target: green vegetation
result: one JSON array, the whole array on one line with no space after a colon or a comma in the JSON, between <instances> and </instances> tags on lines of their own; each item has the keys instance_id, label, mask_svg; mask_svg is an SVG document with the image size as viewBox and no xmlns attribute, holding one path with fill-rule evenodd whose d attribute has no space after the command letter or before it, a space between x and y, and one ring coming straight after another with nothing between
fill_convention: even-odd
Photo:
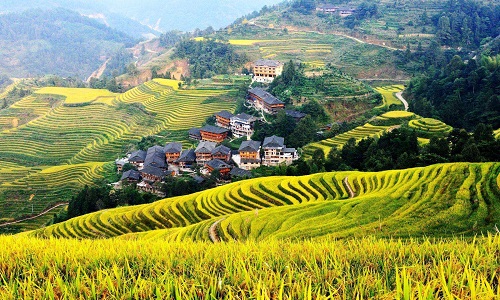
<instances>
[{"instance_id":1,"label":"green vegetation","mask_svg":"<svg viewBox=\"0 0 500 300\"><path fill-rule=\"evenodd\" d=\"M465 64L460 57L456 56L451 59L447 66L430 72L413 79L408 86L406 95L410 105L410 110L427 117L437 117L453 127L458 127L470 130L480 123L489 124L496 128L500 127L500 100L498 90L500 81L499 77L500 71L500 54L490 57L484 56L479 60L471 59Z\"/></svg>"},{"instance_id":2,"label":"green vegetation","mask_svg":"<svg viewBox=\"0 0 500 300\"><path fill-rule=\"evenodd\" d=\"M404 86L402 85L393 85L389 86L386 86L375 88L375 92L376 91L382 95L383 99L383 103L375 108L385 109L389 110L390 109L404 109L404 105L403 104L395 95L395 93L402 92L404 88Z\"/></svg>"},{"instance_id":3,"label":"green vegetation","mask_svg":"<svg viewBox=\"0 0 500 300\"><path fill-rule=\"evenodd\" d=\"M105 177L114 181L112 161L130 149L129 145L136 144L143 136L160 135L163 141L181 141L187 146L191 145L187 138L187 130L192 127L200 126L206 117L222 109L234 110L236 103L227 99L206 104L203 103L207 98L235 93L233 83L219 83L207 81L189 90L173 90L174 81L156 79L113 98L102 98L103 90L52 88L45 88L16 102L8 108L0 111L0 116L2 148L0 150L0 203L1 207L0 220L5 221L36 212L40 212L54 202L68 201L76 191ZM34 228L42 224L34 222L27 228ZM9 230L17 230L25 225L12 226ZM67 101L79 102L70 106Z\"/></svg>"},{"instance_id":4,"label":"green vegetation","mask_svg":"<svg viewBox=\"0 0 500 300\"><path fill-rule=\"evenodd\" d=\"M500 163L485 163L479 164L457 163L437 165L427 167L374 173L348 172L322 173L299 177L268 177L241 181L190 195L171 198L144 205L105 210L71 219L65 222L34 231L30 235L40 237L65 237L82 238L113 237L135 232L145 232L168 228L154 235L173 240L208 240L208 228L216 221L224 218L217 231L222 240L256 240L272 238L306 238L327 235L339 237L372 235L387 236L446 235L462 233L471 234L493 230L494 223L499 219L496 200L500 195L498 183ZM354 198L348 200L350 192Z\"/></svg>"}]
</instances>

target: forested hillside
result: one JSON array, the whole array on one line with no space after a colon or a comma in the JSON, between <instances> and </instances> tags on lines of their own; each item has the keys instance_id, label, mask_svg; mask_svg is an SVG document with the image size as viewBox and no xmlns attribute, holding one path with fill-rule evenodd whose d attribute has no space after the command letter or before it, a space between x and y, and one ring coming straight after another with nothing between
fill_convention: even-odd
<instances>
[{"instance_id":1,"label":"forested hillside","mask_svg":"<svg viewBox=\"0 0 500 300\"><path fill-rule=\"evenodd\" d=\"M103 63L117 53L124 47L130 47L135 43L134 39L121 32L116 31L94 20L82 16L78 13L63 9L47 10L32 10L21 13L16 13L0 15L0 72L13 77L28 77L36 75L54 74L62 76L69 76L86 78Z\"/></svg>"}]
</instances>

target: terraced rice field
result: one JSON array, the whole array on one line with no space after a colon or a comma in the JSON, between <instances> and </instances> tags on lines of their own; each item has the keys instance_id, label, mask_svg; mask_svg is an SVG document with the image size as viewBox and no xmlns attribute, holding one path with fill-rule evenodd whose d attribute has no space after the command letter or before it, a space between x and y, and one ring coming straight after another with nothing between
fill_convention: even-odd
<instances>
[{"instance_id":1,"label":"terraced rice field","mask_svg":"<svg viewBox=\"0 0 500 300\"><path fill-rule=\"evenodd\" d=\"M500 139L500 129L498 129L494 131L494 135L496 139Z\"/></svg>"},{"instance_id":2,"label":"terraced rice field","mask_svg":"<svg viewBox=\"0 0 500 300\"><path fill-rule=\"evenodd\" d=\"M338 237L361 236L373 234L383 236L418 236L426 234L446 235L463 233L472 234L481 228L493 230L492 220L499 220L498 208L500 204L492 199L500 199L500 163L467 164L467 163L434 165L429 167L371 173L353 172L341 172L323 173L299 177L277 177L252 179L227 185L190 195L172 198L145 205L105 210L72 219L66 222L32 232L31 236L44 237L92 238L123 236L127 238L162 238L173 241L186 240L209 241L209 229L217 220L217 235L222 240L261 240L271 238L308 238L327 235ZM355 193L350 199L344 179Z\"/></svg>"},{"instance_id":3,"label":"terraced rice field","mask_svg":"<svg viewBox=\"0 0 500 300\"><path fill-rule=\"evenodd\" d=\"M404 108L404 106L400 100L394 94L400 92L404 89L404 85L392 85L390 86L386 86L375 88L375 90L381 94L382 94L383 98L383 103L379 106L375 107L377 108L386 109Z\"/></svg>"},{"instance_id":4,"label":"terraced rice field","mask_svg":"<svg viewBox=\"0 0 500 300\"><path fill-rule=\"evenodd\" d=\"M333 146L340 148L352 137L359 141L365 138L380 136L388 130L395 128L403 124L409 124L410 127L415 128L420 143L428 143L430 137L435 136L441 137L449 133L452 129L452 127L434 119L423 118L411 112L401 111L390 111L374 118L367 123L354 129L338 135L334 137L306 145L303 149L303 155L307 160L311 157L315 150L320 149L327 155Z\"/></svg>"},{"instance_id":5,"label":"terraced rice field","mask_svg":"<svg viewBox=\"0 0 500 300\"><path fill-rule=\"evenodd\" d=\"M34 207L40 211L49 203L68 200L74 191L112 171L112 167L103 167L104 163L114 161L118 156L123 154L123 147L149 135L163 134L167 140L174 139L187 145L187 129L201 125L207 117L220 110L234 110L236 101L212 101L204 103L207 98L226 95L234 92L235 85L231 83L222 84L208 81L199 89L179 90L178 81L160 79L156 79L117 96L113 96L101 90L53 88L42 88L32 95L24 98L14 104L0 115L0 124L11 122L14 117L31 114L31 120L14 128L9 128L1 131L0 164L0 218L14 218L31 211L32 205L26 201L27 195L34 193L41 196L34 199L40 202ZM28 188L33 192L22 192Z\"/></svg>"},{"instance_id":6,"label":"terraced rice field","mask_svg":"<svg viewBox=\"0 0 500 300\"><path fill-rule=\"evenodd\" d=\"M105 98L114 97L116 94L104 89L77 88L51 87L45 87L36 91L37 94L48 95L57 95L65 97L64 104L82 104L92 102L102 97Z\"/></svg>"},{"instance_id":7,"label":"terraced rice field","mask_svg":"<svg viewBox=\"0 0 500 300\"><path fill-rule=\"evenodd\" d=\"M444 136L450 132L451 132L453 128L441 121L435 119L429 118L422 118L418 119L412 120L408 123L410 127L416 129L418 135L422 137L429 138L433 136L437 136L440 137Z\"/></svg>"}]
</instances>

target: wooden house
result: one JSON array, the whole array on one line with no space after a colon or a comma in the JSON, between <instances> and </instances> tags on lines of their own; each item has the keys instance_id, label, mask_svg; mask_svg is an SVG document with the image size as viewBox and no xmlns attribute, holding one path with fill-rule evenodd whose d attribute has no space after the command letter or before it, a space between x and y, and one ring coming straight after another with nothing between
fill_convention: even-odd
<instances>
[{"instance_id":1,"label":"wooden house","mask_svg":"<svg viewBox=\"0 0 500 300\"><path fill-rule=\"evenodd\" d=\"M208 173L212 173L215 170L219 171L220 175L220 178L225 179L227 179L231 170L231 166L225 162L216 158L205 163L205 167L208 172Z\"/></svg>"},{"instance_id":2,"label":"wooden house","mask_svg":"<svg viewBox=\"0 0 500 300\"><path fill-rule=\"evenodd\" d=\"M273 81L276 77L281 75L283 71L283 63L276 60L260 59L254 62L253 67L254 80L258 82L269 83Z\"/></svg>"},{"instance_id":3,"label":"wooden house","mask_svg":"<svg viewBox=\"0 0 500 300\"><path fill-rule=\"evenodd\" d=\"M229 162L231 158L231 149L223 145L221 145L214 148L214 150L212 152L212 159L218 159L227 162Z\"/></svg>"},{"instance_id":4,"label":"wooden house","mask_svg":"<svg viewBox=\"0 0 500 300\"><path fill-rule=\"evenodd\" d=\"M168 163L172 163L177 160L180 156L182 151L182 144L177 142L170 142L172 143L167 143L164 148L165 156L166 156L166 160Z\"/></svg>"},{"instance_id":5,"label":"wooden house","mask_svg":"<svg viewBox=\"0 0 500 300\"><path fill-rule=\"evenodd\" d=\"M195 150L196 160L197 164L202 165L203 165L208 161L212 160L212 152L216 147L217 144L215 142L205 141L201 141Z\"/></svg>"},{"instance_id":6,"label":"wooden house","mask_svg":"<svg viewBox=\"0 0 500 300\"><path fill-rule=\"evenodd\" d=\"M261 143L258 141L249 140L247 141L243 141L238 150L240 157L240 163L239 167L245 170L249 170L254 169L259 167L261 163L260 150Z\"/></svg>"},{"instance_id":7,"label":"wooden house","mask_svg":"<svg viewBox=\"0 0 500 300\"><path fill-rule=\"evenodd\" d=\"M277 114L279 110L284 109L285 103L261 88L253 88L248 91L248 99L257 109L261 109L267 113L272 114Z\"/></svg>"},{"instance_id":8,"label":"wooden house","mask_svg":"<svg viewBox=\"0 0 500 300\"><path fill-rule=\"evenodd\" d=\"M228 111L224 110L221 111L215 114L216 121L216 125L223 128L230 129L231 127L231 119L234 115Z\"/></svg>"},{"instance_id":9,"label":"wooden house","mask_svg":"<svg viewBox=\"0 0 500 300\"><path fill-rule=\"evenodd\" d=\"M204 141L209 141L213 142L220 143L226 139L230 130L223 128L210 125L207 125L201 128L200 127L201 140Z\"/></svg>"}]
</instances>

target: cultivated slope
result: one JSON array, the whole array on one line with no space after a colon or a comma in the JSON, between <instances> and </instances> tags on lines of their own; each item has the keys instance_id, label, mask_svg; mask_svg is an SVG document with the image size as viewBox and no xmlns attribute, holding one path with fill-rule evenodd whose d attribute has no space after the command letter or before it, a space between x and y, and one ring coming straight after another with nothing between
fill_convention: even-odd
<instances>
[{"instance_id":1,"label":"cultivated slope","mask_svg":"<svg viewBox=\"0 0 500 300\"><path fill-rule=\"evenodd\" d=\"M123 236L127 238L164 238L170 240L209 240L209 227L215 234L217 239L226 240L238 239L295 238L307 238L328 235L340 237L372 234L387 236L470 234L493 229L494 224L500 220L500 163L483 163L479 164L457 163L435 165L427 167L371 173L355 172L339 172L323 173L299 177L272 177L247 180L190 195L172 198L145 205L106 210L72 219L66 222L35 231L29 234L40 237L57 237L90 238Z\"/></svg>"}]
</instances>

